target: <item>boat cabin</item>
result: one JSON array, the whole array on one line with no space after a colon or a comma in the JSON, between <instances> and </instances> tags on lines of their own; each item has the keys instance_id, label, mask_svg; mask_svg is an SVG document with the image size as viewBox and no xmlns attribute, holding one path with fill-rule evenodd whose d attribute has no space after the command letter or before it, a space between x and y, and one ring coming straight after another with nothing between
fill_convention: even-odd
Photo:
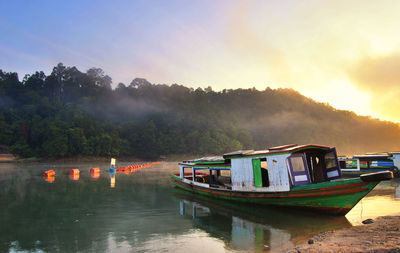
<instances>
[{"instance_id":1,"label":"boat cabin","mask_svg":"<svg viewBox=\"0 0 400 253\"><path fill-rule=\"evenodd\" d=\"M399 169L400 167L400 152L390 152L391 156L392 154L392 159L395 167Z\"/></svg>"},{"instance_id":2,"label":"boat cabin","mask_svg":"<svg viewBox=\"0 0 400 253\"><path fill-rule=\"evenodd\" d=\"M400 152L385 152L383 153L368 153L364 155L355 155L352 157L339 157L339 164L342 172L346 175L358 174L389 170L393 172L395 177L399 177L400 159Z\"/></svg>"},{"instance_id":3,"label":"boat cabin","mask_svg":"<svg viewBox=\"0 0 400 253\"><path fill-rule=\"evenodd\" d=\"M265 150L258 151L250 150L245 150L237 151L225 154L221 157L210 157L187 161L180 163L180 177L184 182L208 188L214 188L227 189L235 191L268 191L272 192L283 191L288 191L294 186L330 181L341 177L341 173L338 162L335 148L330 148L325 146L313 145L303 145L292 144L284 146L274 147Z\"/></svg>"},{"instance_id":4,"label":"boat cabin","mask_svg":"<svg viewBox=\"0 0 400 253\"><path fill-rule=\"evenodd\" d=\"M351 158L347 157L339 157L339 163L342 170L343 171L347 172L348 171L361 171L359 170L369 171L374 169L374 167L391 167L393 166L393 162L391 154L387 153L373 153L375 154L369 153L371 154L360 155L356 155Z\"/></svg>"}]
</instances>

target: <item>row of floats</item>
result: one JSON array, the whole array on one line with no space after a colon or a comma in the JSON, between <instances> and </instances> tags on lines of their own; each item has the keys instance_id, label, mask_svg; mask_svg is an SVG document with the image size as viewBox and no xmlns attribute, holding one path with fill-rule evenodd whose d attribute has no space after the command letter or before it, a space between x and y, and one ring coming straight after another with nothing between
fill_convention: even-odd
<instances>
[{"instance_id":1,"label":"row of floats","mask_svg":"<svg viewBox=\"0 0 400 253\"><path fill-rule=\"evenodd\" d=\"M137 164L131 165L124 167L115 168L115 159L114 162L112 160L110 168L108 170L109 174L121 173L122 174L129 174L141 169L155 165L160 163L162 162L153 162L141 164ZM52 183L55 181L55 174L56 174L54 170L48 170L44 172L43 172L42 176L45 181ZM74 181L79 180L80 176L80 170L78 169L71 169L69 172L69 178ZM100 176L100 168L96 167L97 168L91 168L90 171L90 176L94 179L98 179Z\"/></svg>"}]
</instances>

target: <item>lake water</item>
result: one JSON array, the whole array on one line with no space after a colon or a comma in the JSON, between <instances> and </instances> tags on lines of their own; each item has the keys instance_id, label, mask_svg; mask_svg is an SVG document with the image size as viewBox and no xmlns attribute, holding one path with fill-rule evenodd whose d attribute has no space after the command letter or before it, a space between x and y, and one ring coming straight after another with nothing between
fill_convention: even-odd
<instances>
[{"instance_id":1,"label":"lake water","mask_svg":"<svg viewBox=\"0 0 400 253\"><path fill-rule=\"evenodd\" d=\"M170 174L178 171L177 163L162 163L136 171L130 174L108 174L106 163L58 163L54 164L40 163L21 164L13 163L0 163L0 252L192 252L244 252L281 251L303 242L316 233L358 225L364 219L400 213L400 182L396 180L381 183L349 213L344 217L332 217L294 210L262 207L246 207L234 203L208 199L199 199L185 192L173 188L169 180ZM40 174L47 169L53 169L57 172L54 182L44 180ZM79 178L69 177L68 170L78 167L81 171ZM101 173L98 177L89 173L91 167L101 167ZM125 163L117 166L129 165Z\"/></svg>"}]
</instances>

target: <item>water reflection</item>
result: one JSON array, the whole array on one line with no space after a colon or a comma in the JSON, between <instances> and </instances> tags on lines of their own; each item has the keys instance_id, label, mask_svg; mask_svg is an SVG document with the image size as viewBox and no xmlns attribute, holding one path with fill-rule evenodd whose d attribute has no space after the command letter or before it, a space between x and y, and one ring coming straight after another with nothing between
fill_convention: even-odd
<instances>
[{"instance_id":1,"label":"water reflection","mask_svg":"<svg viewBox=\"0 0 400 253\"><path fill-rule=\"evenodd\" d=\"M111 188L115 188L115 181L116 177L114 176L116 176L114 172L109 172L110 178L110 186Z\"/></svg>"},{"instance_id":2,"label":"water reflection","mask_svg":"<svg viewBox=\"0 0 400 253\"><path fill-rule=\"evenodd\" d=\"M90 173L91 177L92 178L96 180L100 177L100 172L91 171Z\"/></svg>"},{"instance_id":3,"label":"water reflection","mask_svg":"<svg viewBox=\"0 0 400 253\"><path fill-rule=\"evenodd\" d=\"M55 180L55 176L43 176L43 178L46 182L51 183L53 183Z\"/></svg>"},{"instance_id":4,"label":"water reflection","mask_svg":"<svg viewBox=\"0 0 400 253\"><path fill-rule=\"evenodd\" d=\"M117 171L118 174L123 174L127 175L131 174L131 171L125 170L121 170L123 171Z\"/></svg>"},{"instance_id":5,"label":"water reflection","mask_svg":"<svg viewBox=\"0 0 400 253\"><path fill-rule=\"evenodd\" d=\"M106 171L108 165L86 163L88 164L0 164L0 252L110 252L153 251L157 249L165 252L171 249L175 244L168 245L168 237L172 235L182 238L192 229L190 222L182 221L176 211L176 203L172 198L171 192L172 188L169 181L170 170L163 172L163 165L158 165L138 172L135 176L103 173L94 181L89 172L91 167L97 166ZM56 181L50 184L43 180L41 173L48 168L54 168L58 176ZM78 168L82 171L79 181L70 181L68 172L72 168ZM110 190L111 180L119 180L119 186ZM160 245L160 239L164 240L166 244Z\"/></svg>"},{"instance_id":6,"label":"water reflection","mask_svg":"<svg viewBox=\"0 0 400 253\"><path fill-rule=\"evenodd\" d=\"M69 174L69 179L73 181L78 181L80 177L80 174Z\"/></svg>"},{"instance_id":7,"label":"water reflection","mask_svg":"<svg viewBox=\"0 0 400 253\"><path fill-rule=\"evenodd\" d=\"M350 221L352 225L359 225L364 220L369 218L373 219L380 216L391 215L398 215L400 212L400 200L399 196L400 190L400 179L396 178L389 181L385 181L381 182L378 186L365 197L347 214L346 213L346 218Z\"/></svg>"},{"instance_id":8,"label":"water reflection","mask_svg":"<svg viewBox=\"0 0 400 253\"><path fill-rule=\"evenodd\" d=\"M191 194L185 191L174 189L174 196L180 200L179 205L179 211L180 215L186 218L192 219L196 227L200 228L214 237L221 238L225 243L227 248L234 250L259 252L267 250L278 250L288 249L294 246L298 241L303 241L310 236L319 232L331 229L337 229L352 226L345 217L319 216L306 212L256 206L246 206Z\"/></svg>"},{"instance_id":9,"label":"water reflection","mask_svg":"<svg viewBox=\"0 0 400 253\"><path fill-rule=\"evenodd\" d=\"M396 180L391 180L391 186L395 188L395 192L394 197L395 199L400 200L400 182L397 178Z\"/></svg>"},{"instance_id":10,"label":"water reflection","mask_svg":"<svg viewBox=\"0 0 400 253\"><path fill-rule=\"evenodd\" d=\"M137 170L129 175L101 173L93 177L89 172L94 166L108 171L109 163L56 163L0 164L0 252L168 252L227 252L268 250L264 245L274 249L285 249L286 245L293 245L308 239L310 235L320 232L349 226L350 218L325 216L282 209L251 207L205 198L197 198L187 193L176 193L170 182L170 174L177 171L176 163L165 163ZM398 193L398 181L393 181L378 186L363 202L363 216L370 209L369 205L378 205L383 200L386 210L400 210L395 198ZM50 168L57 172L57 179L50 184L42 178L43 171ZM71 181L68 175L71 168L79 168L81 172L79 181ZM360 212L356 212L356 219L360 220ZM381 215L387 211L380 210Z\"/></svg>"}]
</instances>

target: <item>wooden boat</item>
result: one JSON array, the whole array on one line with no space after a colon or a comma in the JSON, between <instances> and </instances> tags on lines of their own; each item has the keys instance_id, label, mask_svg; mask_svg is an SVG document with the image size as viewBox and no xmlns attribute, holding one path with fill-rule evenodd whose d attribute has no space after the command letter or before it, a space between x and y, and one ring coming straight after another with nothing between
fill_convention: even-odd
<instances>
[{"instance_id":1,"label":"wooden boat","mask_svg":"<svg viewBox=\"0 0 400 253\"><path fill-rule=\"evenodd\" d=\"M363 175L357 178L349 179L342 179L339 165L335 148L317 145L303 145L292 144L259 151L247 150L228 153L220 157L203 158L179 163L180 172L171 176L172 181L175 186L191 192L212 197L246 203L285 206L310 209L338 215L344 215L348 212L381 181L393 178L392 172L387 171Z\"/></svg>"},{"instance_id":2,"label":"wooden boat","mask_svg":"<svg viewBox=\"0 0 400 253\"><path fill-rule=\"evenodd\" d=\"M373 153L362 155L356 155L352 157L339 157L339 162L341 170L343 176L350 177L357 176L368 173L375 172L386 171L388 170L393 172L394 177L400 177L399 167L400 165L400 153L387 152L389 153Z\"/></svg>"}]
</instances>

